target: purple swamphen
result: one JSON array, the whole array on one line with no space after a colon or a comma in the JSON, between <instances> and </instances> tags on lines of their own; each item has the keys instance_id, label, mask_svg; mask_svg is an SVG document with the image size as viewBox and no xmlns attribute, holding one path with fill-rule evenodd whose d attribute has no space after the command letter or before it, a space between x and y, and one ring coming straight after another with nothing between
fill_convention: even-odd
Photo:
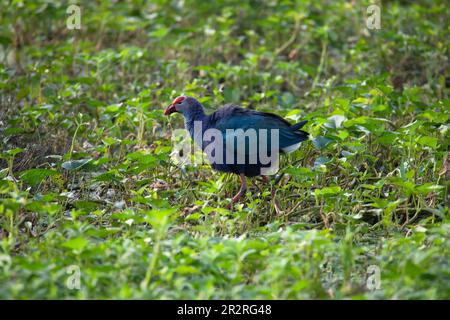
<instances>
[{"instance_id":1,"label":"purple swamphen","mask_svg":"<svg viewBox=\"0 0 450 320\"><path fill-rule=\"evenodd\" d=\"M181 113L185 121L185 127L194 141L201 147L213 169L224 172L231 172L240 176L241 184L240 190L232 199L231 203L226 207L229 208L243 196L247 188L246 177L252 177L261 175L266 183L270 180L266 176L272 174L270 169L278 166L278 153L289 153L299 148L301 142L308 139L308 133L300 130L304 125L306 121L292 125L280 116L273 114L239 107L232 105L226 105L210 115L205 114L202 104L193 97L179 96L165 109L164 114L168 116L175 112ZM279 213L280 209L278 204L274 198L275 210ZM272 188L272 198L276 194Z\"/></svg>"}]
</instances>

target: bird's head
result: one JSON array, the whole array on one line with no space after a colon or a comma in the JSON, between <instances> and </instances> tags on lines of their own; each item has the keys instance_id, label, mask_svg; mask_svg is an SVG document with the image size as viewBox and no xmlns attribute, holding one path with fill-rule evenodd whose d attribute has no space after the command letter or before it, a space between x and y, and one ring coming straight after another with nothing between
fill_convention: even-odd
<instances>
[{"instance_id":1,"label":"bird's head","mask_svg":"<svg viewBox=\"0 0 450 320\"><path fill-rule=\"evenodd\" d=\"M172 102L164 111L164 115L169 115L175 112L179 112L186 116L186 115L194 113L203 112L203 108L199 101L192 97L186 96L177 96Z\"/></svg>"}]
</instances>

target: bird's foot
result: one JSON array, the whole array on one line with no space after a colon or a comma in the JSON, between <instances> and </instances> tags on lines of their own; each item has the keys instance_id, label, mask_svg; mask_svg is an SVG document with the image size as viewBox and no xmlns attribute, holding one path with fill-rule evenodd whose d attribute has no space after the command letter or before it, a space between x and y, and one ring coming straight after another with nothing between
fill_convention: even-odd
<instances>
[{"instance_id":1,"label":"bird's foot","mask_svg":"<svg viewBox=\"0 0 450 320\"><path fill-rule=\"evenodd\" d=\"M226 209L231 210L233 207L235 203L237 203L245 192L245 190L243 191L241 191L232 198L230 203L226 206Z\"/></svg>"},{"instance_id":2,"label":"bird's foot","mask_svg":"<svg viewBox=\"0 0 450 320\"><path fill-rule=\"evenodd\" d=\"M234 205L236 202L231 201L231 202L227 204L225 208L228 210L233 210L234 206Z\"/></svg>"},{"instance_id":3,"label":"bird's foot","mask_svg":"<svg viewBox=\"0 0 450 320\"><path fill-rule=\"evenodd\" d=\"M247 187L245 176L244 174L240 174L241 186L241 187L238 193L232 198L231 203L229 203L226 207L229 211L233 207L234 203L238 202L241 197L245 194Z\"/></svg>"}]
</instances>

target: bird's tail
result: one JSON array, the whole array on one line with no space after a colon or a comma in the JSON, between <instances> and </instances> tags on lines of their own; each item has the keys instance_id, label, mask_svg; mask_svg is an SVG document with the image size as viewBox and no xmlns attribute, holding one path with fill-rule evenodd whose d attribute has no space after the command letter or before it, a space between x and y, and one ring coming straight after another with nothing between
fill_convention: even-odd
<instances>
[{"instance_id":1,"label":"bird's tail","mask_svg":"<svg viewBox=\"0 0 450 320\"><path fill-rule=\"evenodd\" d=\"M300 139L300 141L303 141L308 140L309 133L306 132L302 130L298 130L300 129L307 123L306 119L305 121L300 122L291 126L290 129L295 132L295 133Z\"/></svg>"},{"instance_id":2,"label":"bird's tail","mask_svg":"<svg viewBox=\"0 0 450 320\"><path fill-rule=\"evenodd\" d=\"M309 121L305 120L291 126L290 128L295 131L296 131L302 128L302 127Z\"/></svg>"}]
</instances>

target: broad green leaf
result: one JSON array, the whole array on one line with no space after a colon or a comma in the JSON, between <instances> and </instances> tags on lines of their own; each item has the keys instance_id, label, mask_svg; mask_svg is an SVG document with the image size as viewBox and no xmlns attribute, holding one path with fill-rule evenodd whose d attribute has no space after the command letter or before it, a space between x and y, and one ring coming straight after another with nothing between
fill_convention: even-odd
<instances>
[{"instance_id":1,"label":"broad green leaf","mask_svg":"<svg viewBox=\"0 0 450 320\"><path fill-rule=\"evenodd\" d=\"M432 148L436 148L438 143L438 139L434 137L428 136L423 136L419 138L418 141L421 145L424 145Z\"/></svg>"},{"instance_id":2,"label":"broad green leaf","mask_svg":"<svg viewBox=\"0 0 450 320\"><path fill-rule=\"evenodd\" d=\"M90 242L84 238L80 237L78 237L69 240L63 243L62 246L67 248L79 251L83 250L88 244Z\"/></svg>"},{"instance_id":3,"label":"broad green leaf","mask_svg":"<svg viewBox=\"0 0 450 320\"><path fill-rule=\"evenodd\" d=\"M9 156L14 156L25 151L25 149L20 148L16 148L14 149L13 149L6 151L6 154Z\"/></svg>"},{"instance_id":4,"label":"broad green leaf","mask_svg":"<svg viewBox=\"0 0 450 320\"><path fill-rule=\"evenodd\" d=\"M340 115L334 115L328 118L328 122L326 123L325 124L326 127L336 129L341 128L342 124L348 119L344 116Z\"/></svg>"},{"instance_id":5,"label":"broad green leaf","mask_svg":"<svg viewBox=\"0 0 450 320\"><path fill-rule=\"evenodd\" d=\"M65 162L62 164L62 168L63 168L70 171L72 170L76 170L81 168L93 160L91 159L80 159L78 160L72 160Z\"/></svg>"},{"instance_id":6,"label":"broad green leaf","mask_svg":"<svg viewBox=\"0 0 450 320\"><path fill-rule=\"evenodd\" d=\"M339 186L333 186L331 187L327 187L320 189L315 189L314 192L315 196L324 196L337 194L341 192L341 187Z\"/></svg>"},{"instance_id":7,"label":"broad green leaf","mask_svg":"<svg viewBox=\"0 0 450 320\"><path fill-rule=\"evenodd\" d=\"M38 184L44 180L45 178L59 174L58 171L53 170L49 169L32 169L21 172L20 177L23 181L32 186L34 186Z\"/></svg>"},{"instance_id":8,"label":"broad green leaf","mask_svg":"<svg viewBox=\"0 0 450 320\"><path fill-rule=\"evenodd\" d=\"M427 183L419 186L416 186L416 190L420 193L425 194L427 194L431 192L442 190L444 187L444 186L431 183Z\"/></svg>"},{"instance_id":9,"label":"broad green leaf","mask_svg":"<svg viewBox=\"0 0 450 320\"><path fill-rule=\"evenodd\" d=\"M318 136L314 138L313 141L314 146L318 149L323 149L331 143L333 142L333 140L322 136Z\"/></svg>"}]
</instances>

